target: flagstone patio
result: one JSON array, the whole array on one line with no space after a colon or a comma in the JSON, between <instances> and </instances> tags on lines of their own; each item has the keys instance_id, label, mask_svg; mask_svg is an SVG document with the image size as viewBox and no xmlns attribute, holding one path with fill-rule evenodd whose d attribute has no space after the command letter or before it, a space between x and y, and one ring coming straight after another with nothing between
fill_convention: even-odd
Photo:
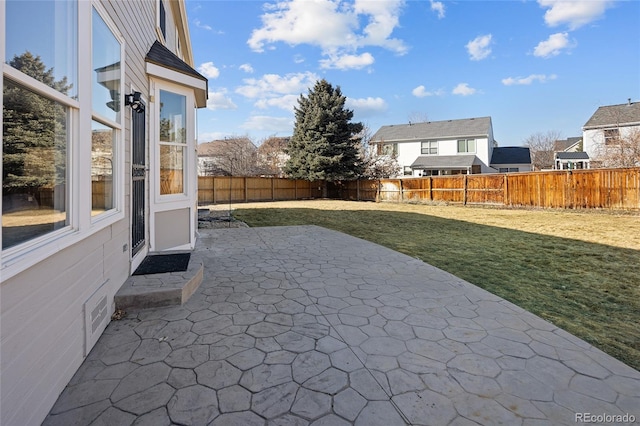
<instances>
[{"instance_id":1,"label":"flagstone patio","mask_svg":"<svg viewBox=\"0 0 640 426\"><path fill-rule=\"evenodd\" d=\"M575 424L580 413L640 418L640 373L570 334L504 300L421 261L359 239L315 226L202 230L192 261L204 264L203 284L184 305L129 312L125 319L112 322L53 407L44 425L328 425L548 425Z\"/></svg>"}]
</instances>

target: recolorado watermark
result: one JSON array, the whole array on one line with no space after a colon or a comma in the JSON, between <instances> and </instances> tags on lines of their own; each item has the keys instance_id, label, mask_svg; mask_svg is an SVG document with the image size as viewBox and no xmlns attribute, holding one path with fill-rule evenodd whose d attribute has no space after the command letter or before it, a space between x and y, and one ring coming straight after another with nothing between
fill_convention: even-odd
<instances>
[{"instance_id":1,"label":"recolorado watermark","mask_svg":"<svg viewBox=\"0 0 640 426\"><path fill-rule=\"evenodd\" d=\"M635 423L636 417L632 414L627 413L625 414L609 414L579 413L575 413L575 423L595 423L599 424L616 423Z\"/></svg>"}]
</instances>

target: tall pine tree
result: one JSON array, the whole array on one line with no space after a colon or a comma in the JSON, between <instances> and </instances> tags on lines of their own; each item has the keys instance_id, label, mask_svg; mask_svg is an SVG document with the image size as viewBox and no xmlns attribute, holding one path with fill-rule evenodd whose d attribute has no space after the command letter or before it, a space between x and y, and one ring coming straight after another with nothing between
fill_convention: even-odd
<instances>
[{"instance_id":1,"label":"tall pine tree","mask_svg":"<svg viewBox=\"0 0 640 426\"><path fill-rule=\"evenodd\" d=\"M335 88L323 79L316 82L313 88L309 90L308 96L301 95L298 101L298 105L295 109L296 120L293 135L289 143L287 151L290 157L285 167L285 172L289 177L297 179L318 180L332 182L357 179L363 173L363 164L359 156L358 141L355 136L362 131L363 127L362 123L350 123L353 116L353 111L345 108L346 97L342 93L339 86ZM326 197L326 184L322 195Z\"/></svg>"}]
</instances>

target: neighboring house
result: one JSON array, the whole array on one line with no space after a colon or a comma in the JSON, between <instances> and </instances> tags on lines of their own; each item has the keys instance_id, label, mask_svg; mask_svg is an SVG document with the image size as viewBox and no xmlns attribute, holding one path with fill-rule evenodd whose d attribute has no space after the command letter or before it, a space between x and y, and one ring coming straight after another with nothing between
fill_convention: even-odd
<instances>
[{"instance_id":1,"label":"neighboring house","mask_svg":"<svg viewBox=\"0 0 640 426\"><path fill-rule=\"evenodd\" d=\"M616 151L627 141L631 139L635 140L634 145L637 145L640 132L640 102L632 102L630 98L627 103L618 105L600 106L583 126L583 136L584 150L596 164L600 163L604 158L618 155ZM624 150L620 150L620 156L624 156Z\"/></svg>"},{"instance_id":2,"label":"neighboring house","mask_svg":"<svg viewBox=\"0 0 640 426\"><path fill-rule=\"evenodd\" d=\"M578 152L583 151L583 139L580 135L580 137L570 137L566 139L562 140L556 140L554 143L554 152Z\"/></svg>"},{"instance_id":3,"label":"neighboring house","mask_svg":"<svg viewBox=\"0 0 640 426\"><path fill-rule=\"evenodd\" d=\"M558 170L562 170L569 169L567 170L578 169L586 169L590 168L590 160L588 154L585 152L575 151L577 152L554 152L554 169Z\"/></svg>"},{"instance_id":4,"label":"neighboring house","mask_svg":"<svg viewBox=\"0 0 640 426\"><path fill-rule=\"evenodd\" d=\"M284 177L284 168L290 156L286 152L291 137L280 137L272 136L263 141L258 148L258 164L261 171L261 175L279 177Z\"/></svg>"},{"instance_id":5,"label":"neighboring house","mask_svg":"<svg viewBox=\"0 0 640 426\"><path fill-rule=\"evenodd\" d=\"M420 176L486 173L494 171L490 166L491 158L495 144L490 116L474 118L382 126L372 137L370 143L377 151L377 155L396 155L398 162L402 168L404 176Z\"/></svg>"},{"instance_id":6,"label":"neighboring house","mask_svg":"<svg viewBox=\"0 0 640 426\"><path fill-rule=\"evenodd\" d=\"M0 377L0 425L39 425L107 325L114 310L114 295L149 252L194 248L196 235L197 198L195 110L206 106L208 80L193 69L193 61L184 0L65 0L37 2L10 0L0 2L0 53L3 57L1 82L3 87L2 144L2 223L0 265Z\"/></svg>"},{"instance_id":7,"label":"neighboring house","mask_svg":"<svg viewBox=\"0 0 640 426\"><path fill-rule=\"evenodd\" d=\"M198 175L203 176L253 176L257 174L257 148L248 137L238 137L219 140L198 144L197 148L198 162Z\"/></svg>"},{"instance_id":8,"label":"neighboring house","mask_svg":"<svg viewBox=\"0 0 640 426\"><path fill-rule=\"evenodd\" d=\"M501 173L514 172L521 172L532 171L532 164L530 150L528 147L494 147L490 164L492 168Z\"/></svg>"}]
</instances>

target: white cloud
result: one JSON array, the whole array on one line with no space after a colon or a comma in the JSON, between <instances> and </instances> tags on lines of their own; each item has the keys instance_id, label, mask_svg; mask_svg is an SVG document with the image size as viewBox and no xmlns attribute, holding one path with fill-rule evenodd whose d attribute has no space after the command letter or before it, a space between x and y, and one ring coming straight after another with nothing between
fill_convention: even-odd
<instances>
[{"instance_id":1,"label":"white cloud","mask_svg":"<svg viewBox=\"0 0 640 426\"><path fill-rule=\"evenodd\" d=\"M577 43L570 43L568 33L564 32L565 33L557 33L550 35L548 39L539 43L534 49L534 56L539 57L547 58L559 55L563 49L569 49L575 47Z\"/></svg>"},{"instance_id":2,"label":"white cloud","mask_svg":"<svg viewBox=\"0 0 640 426\"><path fill-rule=\"evenodd\" d=\"M345 104L348 109L352 109L359 117L365 117L377 114L387 110L387 105L383 98L377 97L368 97L366 98L347 98Z\"/></svg>"},{"instance_id":3,"label":"white cloud","mask_svg":"<svg viewBox=\"0 0 640 426\"><path fill-rule=\"evenodd\" d=\"M413 89L412 92L413 96L420 98L434 96L441 96L444 92L440 89L439 89L435 91L427 91L424 85L420 85Z\"/></svg>"},{"instance_id":4,"label":"white cloud","mask_svg":"<svg viewBox=\"0 0 640 426\"><path fill-rule=\"evenodd\" d=\"M532 74L526 77L510 77L502 79L502 83L507 86L516 85L529 85L536 81L541 82L539 83L544 83L551 80L555 80L557 77L554 73L548 76L543 74Z\"/></svg>"},{"instance_id":5,"label":"white cloud","mask_svg":"<svg viewBox=\"0 0 640 426\"><path fill-rule=\"evenodd\" d=\"M569 1L565 0L538 0L538 4L543 8L548 8L544 16L545 22L548 26L553 27L563 24L567 24L571 30L576 29L593 21L603 16L605 11L608 7L612 6L614 2L610 0Z\"/></svg>"},{"instance_id":6,"label":"white cloud","mask_svg":"<svg viewBox=\"0 0 640 426\"><path fill-rule=\"evenodd\" d=\"M201 74L209 79L214 79L218 77L220 73L219 69L218 68L214 66L213 62L208 62L201 64L198 68L198 70Z\"/></svg>"},{"instance_id":7,"label":"white cloud","mask_svg":"<svg viewBox=\"0 0 640 426\"><path fill-rule=\"evenodd\" d=\"M286 133L291 134L293 130L294 124L292 117L279 117L260 115L250 116L240 127L249 131L265 131Z\"/></svg>"},{"instance_id":8,"label":"white cloud","mask_svg":"<svg viewBox=\"0 0 640 426\"><path fill-rule=\"evenodd\" d=\"M445 14L445 7L443 3L439 1L430 0L431 6L431 10L437 12L438 16L439 20L440 19L444 18Z\"/></svg>"},{"instance_id":9,"label":"white cloud","mask_svg":"<svg viewBox=\"0 0 640 426\"><path fill-rule=\"evenodd\" d=\"M266 109L270 107L275 107L289 111L293 111L295 105L296 107L299 96L300 95L291 94L278 97L266 98L260 99L254 103L255 106L261 109Z\"/></svg>"},{"instance_id":10,"label":"white cloud","mask_svg":"<svg viewBox=\"0 0 640 426\"><path fill-rule=\"evenodd\" d=\"M453 89L452 93L457 95L468 96L477 93L477 90L473 88L469 87L468 83L460 83Z\"/></svg>"},{"instance_id":11,"label":"white cloud","mask_svg":"<svg viewBox=\"0 0 640 426\"><path fill-rule=\"evenodd\" d=\"M211 26L204 24L198 19L194 19L193 22L197 28L205 29L206 30L211 31L213 28Z\"/></svg>"},{"instance_id":12,"label":"white cloud","mask_svg":"<svg viewBox=\"0 0 640 426\"><path fill-rule=\"evenodd\" d=\"M312 87L319 78L317 75L311 72L305 72L303 73L292 73L281 76L277 74L265 74L259 79L254 78L244 79L244 85L237 88L236 92L248 98L254 99L280 97L281 95L293 94L297 95Z\"/></svg>"},{"instance_id":13,"label":"white cloud","mask_svg":"<svg viewBox=\"0 0 640 426\"><path fill-rule=\"evenodd\" d=\"M490 34L479 36L472 40L467 43L466 48L470 56L470 59L476 61L484 59L488 57L491 53L491 48L489 47L492 41L492 35Z\"/></svg>"},{"instance_id":14,"label":"white cloud","mask_svg":"<svg viewBox=\"0 0 640 426\"><path fill-rule=\"evenodd\" d=\"M247 43L251 49L258 52L263 52L267 46L281 41L292 46L307 44L319 47L324 55L330 57L323 62L325 67L339 58L351 56L363 60L362 55L357 54L357 49L369 46L383 47L399 54L406 54L407 48L403 41L392 37L392 33L399 24L399 17L405 0L388 0L382 1L356 0L353 4L336 0L286 0L267 5L262 18L262 27L254 29ZM358 69L363 67L359 61L353 61Z\"/></svg>"},{"instance_id":15,"label":"white cloud","mask_svg":"<svg viewBox=\"0 0 640 426\"><path fill-rule=\"evenodd\" d=\"M375 59L370 53L366 52L359 55L351 55L347 54L340 56L334 55L330 55L329 59L320 60L320 66L324 69L339 69L343 70L352 69L360 69L368 66L374 63Z\"/></svg>"},{"instance_id":16,"label":"white cloud","mask_svg":"<svg viewBox=\"0 0 640 426\"><path fill-rule=\"evenodd\" d=\"M239 66L239 69L247 73L253 73L254 71L253 67L250 64L246 63Z\"/></svg>"},{"instance_id":17,"label":"white cloud","mask_svg":"<svg viewBox=\"0 0 640 426\"><path fill-rule=\"evenodd\" d=\"M226 95L227 92L225 88L217 92L211 91L208 92L207 109L211 110L232 109L236 109L237 107L235 103L228 97Z\"/></svg>"},{"instance_id":18,"label":"white cloud","mask_svg":"<svg viewBox=\"0 0 640 426\"><path fill-rule=\"evenodd\" d=\"M296 54L293 59L294 63L299 64L305 62L305 58L301 55L300 54Z\"/></svg>"}]
</instances>

